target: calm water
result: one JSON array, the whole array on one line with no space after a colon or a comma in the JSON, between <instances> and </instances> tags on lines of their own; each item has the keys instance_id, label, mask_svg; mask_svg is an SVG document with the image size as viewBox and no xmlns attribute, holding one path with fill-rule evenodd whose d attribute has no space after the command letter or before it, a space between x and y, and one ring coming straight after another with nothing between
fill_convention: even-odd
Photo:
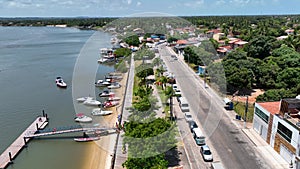
<instances>
[{"instance_id":1,"label":"calm water","mask_svg":"<svg viewBox=\"0 0 300 169\"><path fill-rule=\"evenodd\" d=\"M26 27L0 27L0 115L0 152L3 152L13 141L41 112L43 108L50 118L49 128L61 126L77 125L74 121L75 110L74 110L72 94L72 82L74 66L79 56L83 61L86 57L88 62L81 61L81 66L87 67L80 70L85 70L83 74L76 73L84 79L85 75L90 73L96 75L96 78L101 78L107 73L113 71L113 67L98 65L95 59L99 58L99 49L103 47L110 47L110 35L98 31L96 37L94 31L83 31L71 28ZM15 163L8 168L13 169L54 169L79 169L82 163L82 158L86 145L74 142L72 139L63 138L65 139L58 139L34 140L30 142L28 148L24 149L14 161ZM55 82L56 76L62 76L68 85L68 89L60 89L56 87ZM80 90L82 95L96 94L100 91L94 89L93 85L95 78L91 81L84 81L90 88L88 93L84 93L85 89ZM92 66L88 65L94 59ZM96 93L90 93L91 88ZM94 69L96 65L96 73Z\"/></svg>"}]
</instances>

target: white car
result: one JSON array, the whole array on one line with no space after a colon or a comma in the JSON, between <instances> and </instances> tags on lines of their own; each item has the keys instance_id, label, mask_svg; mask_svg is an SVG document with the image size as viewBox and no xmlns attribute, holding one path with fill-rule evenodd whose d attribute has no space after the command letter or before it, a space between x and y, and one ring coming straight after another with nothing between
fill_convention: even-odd
<instances>
[{"instance_id":1,"label":"white car","mask_svg":"<svg viewBox=\"0 0 300 169\"><path fill-rule=\"evenodd\" d=\"M187 122L192 121L193 121L192 116L190 112L185 112L185 118Z\"/></svg>"},{"instance_id":2,"label":"white car","mask_svg":"<svg viewBox=\"0 0 300 169\"><path fill-rule=\"evenodd\" d=\"M202 147L201 145L200 152L205 162L206 161L213 161L213 157L209 147L208 145L203 145Z\"/></svg>"}]
</instances>

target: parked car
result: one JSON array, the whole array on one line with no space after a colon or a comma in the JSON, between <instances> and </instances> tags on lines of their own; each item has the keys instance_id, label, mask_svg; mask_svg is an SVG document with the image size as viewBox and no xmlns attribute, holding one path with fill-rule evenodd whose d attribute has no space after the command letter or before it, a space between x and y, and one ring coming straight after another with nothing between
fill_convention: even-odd
<instances>
[{"instance_id":1,"label":"parked car","mask_svg":"<svg viewBox=\"0 0 300 169\"><path fill-rule=\"evenodd\" d=\"M213 157L209 147L208 145L203 145L202 147L201 145L200 152L205 162L206 161L213 161Z\"/></svg>"},{"instance_id":2,"label":"parked car","mask_svg":"<svg viewBox=\"0 0 300 169\"><path fill-rule=\"evenodd\" d=\"M198 128L198 126L195 121L189 121L188 124L189 122L189 127L191 131L192 133L194 128Z\"/></svg>"},{"instance_id":3,"label":"parked car","mask_svg":"<svg viewBox=\"0 0 300 169\"><path fill-rule=\"evenodd\" d=\"M190 112L185 112L185 118L187 122L192 121L193 121L192 116Z\"/></svg>"}]
</instances>

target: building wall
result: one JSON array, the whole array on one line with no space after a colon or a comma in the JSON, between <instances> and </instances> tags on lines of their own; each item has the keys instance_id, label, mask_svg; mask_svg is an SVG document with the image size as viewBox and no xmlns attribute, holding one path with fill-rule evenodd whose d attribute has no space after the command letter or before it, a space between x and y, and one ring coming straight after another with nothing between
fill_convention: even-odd
<instances>
[{"instance_id":1,"label":"building wall","mask_svg":"<svg viewBox=\"0 0 300 169\"><path fill-rule=\"evenodd\" d=\"M259 117L259 116L254 113L256 112L254 112L253 125L254 130L267 142L268 142L268 135L272 135L270 134L268 134L270 118L270 113L264 109L264 108L259 105L260 104L255 103L255 107L254 111L255 111L257 109L261 110L265 115L269 117L269 118L268 122L266 122ZM270 131L271 133L271 130Z\"/></svg>"},{"instance_id":2,"label":"building wall","mask_svg":"<svg viewBox=\"0 0 300 169\"><path fill-rule=\"evenodd\" d=\"M268 130L267 135L267 143L270 144L271 136L272 132L273 120L274 116L271 114L269 118Z\"/></svg>"},{"instance_id":3,"label":"building wall","mask_svg":"<svg viewBox=\"0 0 300 169\"><path fill-rule=\"evenodd\" d=\"M289 129L290 131L291 129L292 133L291 143L288 144L291 144L295 149L297 148L297 144L299 137L299 132L297 128L295 128L279 116L275 115L273 119L273 124L272 131L273 135L275 133L277 133L277 129L278 123L279 122ZM275 145L271 146L274 147L275 147ZM293 151L293 152L297 153L294 151ZM271 139L272 141L272 136Z\"/></svg>"},{"instance_id":4,"label":"building wall","mask_svg":"<svg viewBox=\"0 0 300 169\"><path fill-rule=\"evenodd\" d=\"M293 154L292 161L294 161L294 165L296 165L296 167L300 167L297 165L299 165L295 157L297 154L295 153L299 152L299 145L298 145L300 140L299 136L299 132L297 128L287 122L278 115L274 115L273 118L272 130L270 139L270 143L271 145L277 153L278 152L281 156L280 150L281 146L283 146L287 148ZM289 142L285 139L277 132L278 122L279 122L287 128L292 131L292 133L291 142ZM282 158L286 159L288 158L284 157ZM289 162L291 161L286 161Z\"/></svg>"}]
</instances>

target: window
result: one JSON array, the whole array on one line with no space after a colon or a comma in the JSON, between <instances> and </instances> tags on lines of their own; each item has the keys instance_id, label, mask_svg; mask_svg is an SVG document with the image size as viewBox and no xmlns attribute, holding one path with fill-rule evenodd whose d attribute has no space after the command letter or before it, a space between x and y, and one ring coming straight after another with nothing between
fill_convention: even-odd
<instances>
[{"instance_id":1,"label":"window","mask_svg":"<svg viewBox=\"0 0 300 169\"><path fill-rule=\"evenodd\" d=\"M279 135L281 135L284 139L290 143L291 143L292 133L293 132L279 122L278 123L278 127L277 131Z\"/></svg>"},{"instance_id":2,"label":"window","mask_svg":"<svg viewBox=\"0 0 300 169\"><path fill-rule=\"evenodd\" d=\"M255 110L255 114L259 117L264 121L267 123L268 123L269 118L266 114L256 107Z\"/></svg>"}]
</instances>

